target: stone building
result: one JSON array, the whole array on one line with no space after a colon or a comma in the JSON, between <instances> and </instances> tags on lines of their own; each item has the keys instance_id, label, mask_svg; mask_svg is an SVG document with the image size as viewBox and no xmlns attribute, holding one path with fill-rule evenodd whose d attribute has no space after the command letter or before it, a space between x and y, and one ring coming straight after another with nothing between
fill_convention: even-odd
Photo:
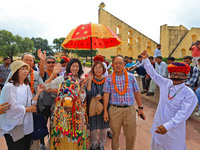
<instances>
[{"instance_id":1,"label":"stone building","mask_svg":"<svg viewBox=\"0 0 200 150\"><path fill-rule=\"evenodd\" d=\"M104 11L105 4L102 2L99 7L98 22L99 24L103 24L107 26L112 29L115 33L117 33L123 42L124 43L120 46L116 48L112 48L107 50L99 50L99 54L106 56L107 59L110 59L111 56L115 56L119 54L123 55L124 56L132 56L133 58L137 58L137 55L141 54L141 53L144 49L147 50L150 55L153 56L153 55L158 43L154 41L148 37L124 22L105 10ZM189 51L190 45L191 47L192 42L197 42L195 41L200 40L200 28L192 28L189 30L185 27L183 25L177 26L169 26L166 24L160 27L160 43L162 46L161 50L162 54L162 57L167 57L172 56L176 58L182 58L187 55L191 55L191 51Z\"/></svg>"},{"instance_id":2,"label":"stone building","mask_svg":"<svg viewBox=\"0 0 200 150\"><path fill-rule=\"evenodd\" d=\"M192 28L189 30L182 25L178 26L167 26L166 24L160 27L160 42L162 46L162 49L166 51L162 51L162 56L165 57L172 56L176 58L182 58L187 55L191 55L191 51L189 49L192 43L193 42L197 42L195 41L200 40L200 28Z\"/></svg>"},{"instance_id":3,"label":"stone building","mask_svg":"<svg viewBox=\"0 0 200 150\"><path fill-rule=\"evenodd\" d=\"M107 26L111 29L116 33L117 33L123 42L124 43L120 46L116 48L113 48L105 50L99 50L98 53L102 55L106 56L107 59L110 59L110 56L115 56L119 54L125 56L130 56L134 58L137 58L137 55L141 54L141 53L145 48L151 56L152 54L153 56L154 51L157 47L157 45L158 43L154 41L145 35L135 29L121 20L116 17L105 10L104 9L105 4L103 3L101 3L99 7L99 24L103 24Z\"/></svg>"}]
</instances>

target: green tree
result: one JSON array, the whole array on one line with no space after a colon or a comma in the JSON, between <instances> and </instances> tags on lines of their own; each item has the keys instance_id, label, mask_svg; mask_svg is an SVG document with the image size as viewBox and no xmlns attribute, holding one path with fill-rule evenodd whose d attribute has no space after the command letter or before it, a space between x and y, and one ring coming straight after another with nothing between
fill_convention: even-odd
<instances>
[{"instance_id":1,"label":"green tree","mask_svg":"<svg viewBox=\"0 0 200 150\"><path fill-rule=\"evenodd\" d=\"M53 47L56 51L60 52L64 52L64 54L68 56L68 55L70 52L70 50L66 49L64 49L61 45L65 39L64 37L60 37L62 38L57 39L59 38L55 38L53 41L53 45L54 43Z\"/></svg>"},{"instance_id":2,"label":"green tree","mask_svg":"<svg viewBox=\"0 0 200 150\"><path fill-rule=\"evenodd\" d=\"M25 52L31 51L33 48L33 42L28 38L24 38L24 39L18 35L14 36L11 32L4 30L0 30L0 55L4 57L7 56L9 56L12 60L14 55L15 56L19 54L21 54Z\"/></svg>"},{"instance_id":3,"label":"green tree","mask_svg":"<svg viewBox=\"0 0 200 150\"><path fill-rule=\"evenodd\" d=\"M45 50L48 56L49 55L54 55L54 53L51 47L48 43L48 40L44 39L43 39L39 37L36 38L32 37L31 39L34 43L34 47L36 51L33 53L35 55L36 59L39 59L37 55L37 50L40 49Z\"/></svg>"},{"instance_id":4,"label":"green tree","mask_svg":"<svg viewBox=\"0 0 200 150\"><path fill-rule=\"evenodd\" d=\"M75 53L80 57L86 57L86 61L87 61L87 57L91 57L91 50L74 50L74 54ZM92 55L93 57L96 56L97 50L92 50Z\"/></svg>"}]
</instances>

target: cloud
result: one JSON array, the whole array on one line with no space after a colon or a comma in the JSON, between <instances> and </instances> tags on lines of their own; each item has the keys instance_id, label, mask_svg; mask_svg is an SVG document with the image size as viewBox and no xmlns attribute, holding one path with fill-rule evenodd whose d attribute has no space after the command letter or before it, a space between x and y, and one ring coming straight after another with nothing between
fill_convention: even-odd
<instances>
[{"instance_id":1,"label":"cloud","mask_svg":"<svg viewBox=\"0 0 200 150\"><path fill-rule=\"evenodd\" d=\"M66 37L71 30L80 24L87 23L91 22L98 23L98 7L101 2L100 0L75 0L71 1L61 0L56 1L38 0L31 1L23 0L9 0L1 2L0 9L0 30L4 29L12 32L13 34L17 34L24 37L39 37L43 38L48 39L51 45L54 38ZM198 0L167 0L169 1L153 0L149 1L149 0L138 1L134 0L111 0L103 2L106 4L105 10L111 13L137 30L141 32L157 42L159 42L160 34L160 25L166 24L176 26L182 25L188 28L195 27L199 27L199 17L200 11L198 3Z\"/></svg>"}]
</instances>

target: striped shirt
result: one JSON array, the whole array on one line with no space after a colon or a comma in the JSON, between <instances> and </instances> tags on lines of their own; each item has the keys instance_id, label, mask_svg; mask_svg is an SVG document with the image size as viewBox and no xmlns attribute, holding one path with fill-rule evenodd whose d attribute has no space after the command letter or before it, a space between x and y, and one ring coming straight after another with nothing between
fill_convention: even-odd
<instances>
[{"instance_id":1,"label":"striped shirt","mask_svg":"<svg viewBox=\"0 0 200 150\"><path fill-rule=\"evenodd\" d=\"M129 82L126 93L123 95L119 95L114 89L114 87L112 79L112 74L111 74L108 76L107 77L105 83L104 82L103 92L110 93L110 96L109 103L115 105L129 105L129 106L133 105L135 101L134 92L136 92L140 91L137 83L135 78L133 74L129 73L128 74L128 84ZM116 85L118 88L119 92L122 92L125 86L125 77L124 73L120 76L119 77L116 73L115 81L116 79Z\"/></svg>"}]
</instances>

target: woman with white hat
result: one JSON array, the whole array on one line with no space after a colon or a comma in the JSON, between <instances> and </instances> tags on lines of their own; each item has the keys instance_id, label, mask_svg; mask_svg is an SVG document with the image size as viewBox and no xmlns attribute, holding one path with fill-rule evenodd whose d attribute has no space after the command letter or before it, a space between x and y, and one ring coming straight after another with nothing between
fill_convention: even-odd
<instances>
[{"instance_id":1,"label":"woman with white hat","mask_svg":"<svg viewBox=\"0 0 200 150\"><path fill-rule=\"evenodd\" d=\"M32 112L36 112L36 105L38 98L40 94L44 89L44 88L43 84L38 86L36 95L35 95L33 99L32 95L27 76L28 76L30 70L30 66L22 61L19 60L14 62L11 65L12 75L8 82L4 87L1 93L1 99L0 104L3 103L7 102L11 105L10 108L5 114L1 115L0 121L1 135L5 137L8 148L8 150L14 150L18 149L23 150L29 150L30 146L30 135L33 131L33 119Z\"/></svg>"}]
</instances>

